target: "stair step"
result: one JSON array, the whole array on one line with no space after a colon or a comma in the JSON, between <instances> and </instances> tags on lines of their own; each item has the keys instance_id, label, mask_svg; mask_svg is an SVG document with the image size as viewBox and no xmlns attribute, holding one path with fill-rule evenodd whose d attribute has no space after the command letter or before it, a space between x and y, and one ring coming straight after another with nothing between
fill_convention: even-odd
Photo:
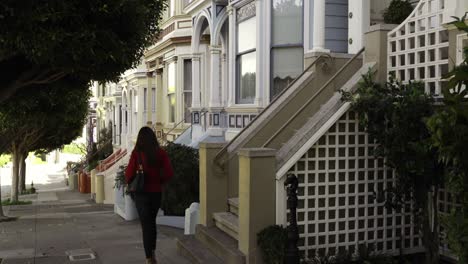
<instances>
[{"instance_id":1,"label":"stair step","mask_svg":"<svg viewBox=\"0 0 468 264\"><path fill-rule=\"evenodd\" d=\"M205 246L201 242L196 239L194 235L189 235L177 240L177 249L180 254L188 258L192 263L201 264L221 264L224 262L217 257Z\"/></svg>"},{"instance_id":2,"label":"stair step","mask_svg":"<svg viewBox=\"0 0 468 264\"><path fill-rule=\"evenodd\" d=\"M224 263L229 264L245 264L245 257L243 253L238 249L238 241L234 239L230 236L216 227L206 227L202 225L197 225L196 230L195 237L211 250L216 256L222 259Z\"/></svg>"},{"instance_id":3,"label":"stair step","mask_svg":"<svg viewBox=\"0 0 468 264\"><path fill-rule=\"evenodd\" d=\"M226 233L227 234L237 240L238 240L238 234L239 224L238 217L235 215L229 212L221 212L217 213L214 213L213 215L215 222L216 226Z\"/></svg>"},{"instance_id":4,"label":"stair step","mask_svg":"<svg viewBox=\"0 0 468 264\"><path fill-rule=\"evenodd\" d=\"M239 200L239 198L229 198L228 201L229 208L229 212L230 212L238 216Z\"/></svg>"}]
</instances>

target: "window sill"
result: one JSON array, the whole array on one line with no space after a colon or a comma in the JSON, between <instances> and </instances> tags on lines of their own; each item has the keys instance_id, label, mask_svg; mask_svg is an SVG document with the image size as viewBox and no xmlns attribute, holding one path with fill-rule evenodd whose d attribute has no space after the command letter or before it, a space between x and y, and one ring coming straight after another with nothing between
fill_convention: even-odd
<instances>
[{"instance_id":1,"label":"window sill","mask_svg":"<svg viewBox=\"0 0 468 264\"><path fill-rule=\"evenodd\" d=\"M256 105L250 104L248 105L235 105L228 107L225 108L226 112L231 113L244 113L242 112L249 113L253 112L257 113L261 112L263 109L263 107L260 107Z\"/></svg>"}]
</instances>

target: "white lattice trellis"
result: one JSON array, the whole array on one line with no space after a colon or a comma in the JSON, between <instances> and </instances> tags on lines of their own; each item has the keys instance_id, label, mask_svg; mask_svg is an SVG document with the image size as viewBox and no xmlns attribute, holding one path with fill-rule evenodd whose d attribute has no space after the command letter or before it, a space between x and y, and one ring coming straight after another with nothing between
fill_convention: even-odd
<instances>
[{"instance_id":1,"label":"white lattice trellis","mask_svg":"<svg viewBox=\"0 0 468 264\"><path fill-rule=\"evenodd\" d=\"M412 14L401 24L389 33L388 38L388 73L393 74L400 80L405 83L414 80L424 81L426 92L431 94L440 95L443 86L445 82L441 80L441 76L449 71L448 58L449 60L449 37L448 32L442 25L445 5L447 0L421 0L416 7Z\"/></svg>"},{"instance_id":2,"label":"white lattice trellis","mask_svg":"<svg viewBox=\"0 0 468 264\"><path fill-rule=\"evenodd\" d=\"M328 130L290 170L299 177L299 189L298 224L300 232L300 248L306 258L319 254L334 254L340 250L347 250L353 253L358 245L365 245L382 253L398 255L401 248L405 253L422 252L421 242L412 224L413 220L409 207L405 214L386 210L382 203L376 203L375 194L393 184L393 172L385 167L383 159L374 157L373 153L375 145L364 131L359 127L357 117L354 112L348 112Z\"/></svg>"}]
</instances>

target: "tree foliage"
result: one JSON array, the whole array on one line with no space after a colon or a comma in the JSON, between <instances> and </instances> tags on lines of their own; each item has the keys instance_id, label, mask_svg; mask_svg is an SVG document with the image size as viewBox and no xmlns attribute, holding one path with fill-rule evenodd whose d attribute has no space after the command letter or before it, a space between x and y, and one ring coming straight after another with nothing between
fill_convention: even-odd
<instances>
[{"instance_id":1,"label":"tree foliage","mask_svg":"<svg viewBox=\"0 0 468 264\"><path fill-rule=\"evenodd\" d=\"M422 240L426 249L427 263L438 263L438 236L437 220L432 221L431 219L437 219L437 198L438 190L442 182L443 168L437 158L437 150L430 144L430 133L424 121L434 113L433 99L424 93L424 86L420 83L410 83L405 85L391 77L388 83L382 85L375 83L372 79L372 73L367 73L360 84L355 94L345 93L344 98L352 103L352 108L358 113L361 124L375 141L379 144L376 148L374 154L386 158L386 165L394 170L395 184L379 191L378 198L385 202L388 208L400 209L405 207L410 201L413 205L416 225L422 236Z\"/></svg>"},{"instance_id":2,"label":"tree foliage","mask_svg":"<svg viewBox=\"0 0 468 264\"><path fill-rule=\"evenodd\" d=\"M433 145L439 149L439 159L446 167L446 180L449 191L453 193L459 198L460 206L453 209L449 216L445 219L445 224L451 249L458 255L461 263L468 263L468 146L468 90L468 46L464 50L465 60L444 77L448 80L448 85L444 88L443 93L444 97L443 101L444 105L440 110L428 120L427 124L431 132ZM463 18L459 19L453 23L457 28L468 33L468 26L465 22L466 14Z\"/></svg>"},{"instance_id":3,"label":"tree foliage","mask_svg":"<svg viewBox=\"0 0 468 264\"><path fill-rule=\"evenodd\" d=\"M158 26L161 16L166 4L166 0L105 0L83 1L41 0L5 0L0 3L0 70L2 74L0 78L0 102L9 97L19 89L31 86L38 88L43 86L38 85L49 84L71 75L78 76L84 80L110 81L115 80L126 70L137 65L144 52L145 47L150 44L160 30Z\"/></svg>"},{"instance_id":4,"label":"tree foliage","mask_svg":"<svg viewBox=\"0 0 468 264\"><path fill-rule=\"evenodd\" d=\"M406 0L392 0L390 3L389 7L385 9L383 14L384 22L387 24L401 24L412 12L414 8L410 2Z\"/></svg>"},{"instance_id":5,"label":"tree foliage","mask_svg":"<svg viewBox=\"0 0 468 264\"><path fill-rule=\"evenodd\" d=\"M18 176L19 164L26 158L28 153L32 151L36 151L45 153L58 148L70 142L81 134L88 111L88 102L90 95L87 82L75 78L67 77L52 84L50 88L46 89L38 87L30 87L23 89L16 94L9 100L0 105L0 136L8 142L7 149L12 153L13 167L12 201L16 201L18 192Z\"/></svg>"},{"instance_id":6,"label":"tree foliage","mask_svg":"<svg viewBox=\"0 0 468 264\"><path fill-rule=\"evenodd\" d=\"M468 263L468 147L468 69L468 46L464 50L465 59L460 65L456 66L444 77L448 83L443 89L443 104L433 104L432 99L424 93L420 85L412 83L406 86L392 80L384 86L373 83L370 75L366 76L355 94L344 94L345 99L352 102L353 106L360 115L361 122L380 145L376 152L387 159L387 165L394 169L397 182L395 188L387 189L384 199L392 205L399 202L404 202L409 196L415 206L417 219L426 251L426 262L435 264L438 257L438 216L437 204L439 188L444 187L455 197L457 204L448 215L442 217L442 224L447 234L450 248L459 258L460 263ZM452 23L459 29L468 33L466 15Z\"/></svg>"}]
</instances>

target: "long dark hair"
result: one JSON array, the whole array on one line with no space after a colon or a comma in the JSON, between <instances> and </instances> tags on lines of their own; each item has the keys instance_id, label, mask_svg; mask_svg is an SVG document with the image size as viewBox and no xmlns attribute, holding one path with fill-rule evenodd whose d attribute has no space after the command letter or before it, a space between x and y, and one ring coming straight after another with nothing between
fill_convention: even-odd
<instances>
[{"instance_id":1,"label":"long dark hair","mask_svg":"<svg viewBox=\"0 0 468 264\"><path fill-rule=\"evenodd\" d=\"M148 164L148 165L152 167L156 166L156 155L157 151L159 148L159 144L157 140L156 136L152 129L146 126L141 128L138 134L137 141L136 140L135 150L141 152L143 152L147 158Z\"/></svg>"}]
</instances>

